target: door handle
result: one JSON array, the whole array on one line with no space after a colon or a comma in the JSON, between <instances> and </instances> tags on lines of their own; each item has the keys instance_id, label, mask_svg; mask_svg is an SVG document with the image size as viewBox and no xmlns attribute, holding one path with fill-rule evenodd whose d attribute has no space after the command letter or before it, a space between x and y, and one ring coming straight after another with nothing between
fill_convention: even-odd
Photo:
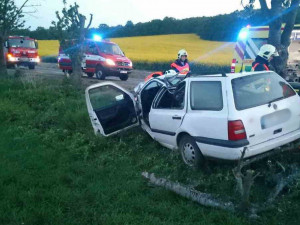
<instances>
[{"instance_id":1,"label":"door handle","mask_svg":"<svg viewBox=\"0 0 300 225\"><path fill-rule=\"evenodd\" d=\"M181 116L175 115L171 117L173 118L171 119L176 120L181 120Z\"/></svg>"}]
</instances>

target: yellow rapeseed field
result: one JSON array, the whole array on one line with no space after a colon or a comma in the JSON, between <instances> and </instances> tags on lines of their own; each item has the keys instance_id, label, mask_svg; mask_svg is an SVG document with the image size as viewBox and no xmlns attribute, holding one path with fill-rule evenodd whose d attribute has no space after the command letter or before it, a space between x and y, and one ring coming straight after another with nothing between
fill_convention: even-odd
<instances>
[{"instance_id":1,"label":"yellow rapeseed field","mask_svg":"<svg viewBox=\"0 0 300 225\"><path fill-rule=\"evenodd\" d=\"M232 59L234 43L228 42L205 41L200 39L196 34L178 34L174 35L167 35L145 36L136 37L116 38L110 40L117 43L129 58L134 61L163 62L176 60L178 50L184 48L189 52L189 60L201 63L225 65L230 65ZM58 41L39 41L40 50L39 51L41 56L46 56L57 55L58 51Z\"/></svg>"},{"instance_id":2,"label":"yellow rapeseed field","mask_svg":"<svg viewBox=\"0 0 300 225\"><path fill-rule=\"evenodd\" d=\"M39 55L42 56L56 56L58 55L59 47L59 42L56 40L38 40L39 48Z\"/></svg>"}]
</instances>

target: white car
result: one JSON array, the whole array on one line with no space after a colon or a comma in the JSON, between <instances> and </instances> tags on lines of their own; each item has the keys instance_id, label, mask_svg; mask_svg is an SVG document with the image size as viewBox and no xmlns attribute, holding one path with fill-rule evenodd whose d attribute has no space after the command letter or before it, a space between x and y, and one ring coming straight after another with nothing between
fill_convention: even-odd
<instances>
[{"instance_id":1,"label":"white car","mask_svg":"<svg viewBox=\"0 0 300 225\"><path fill-rule=\"evenodd\" d=\"M152 138L167 148L180 150L183 159L186 164L192 166L199 166L203 161L204 157L210 157L228 160L236 160L240 158L242 150L247 147L246 158L265 152L294 141L300 138L300 98L287 82L274 72L264 72L210 75L182 78L178 76L169 77L163 76L151 79L137 88L134 95L112 82L99 83L88 87L85 92L88 111L95 132L105 136L110 136L132 127L140 125Z\"/></svg>"}]
</instances>

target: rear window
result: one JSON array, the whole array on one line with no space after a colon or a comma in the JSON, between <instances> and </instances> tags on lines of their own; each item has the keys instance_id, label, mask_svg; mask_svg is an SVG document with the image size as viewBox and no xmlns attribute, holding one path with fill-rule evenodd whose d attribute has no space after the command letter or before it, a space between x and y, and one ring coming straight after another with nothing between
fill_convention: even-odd
<instances>
[{"instance_id":1,"label":"rear window","mask_svg":"<svg viewBox=\"0 0 300 225\"><path fill-rule=\"evenodd\" d=\"M219 111L223 109L223 105L222 88L221 82L217 81L194 81L192 82L191 83L191 109L194 110L202 110Z\"/></svg>"},{"instance_id":2,"label":"rear window","mask_svg":"<svg viewBox=\"0 0 300 225\"><path fill-rule=\"evenodd\" d=\"M236 109L241 110L247 109L262 105L267 104L274 101L284 99L296 95L295 91L284 81L285 80L275 73L260 73L260 74L245 76L246 77L237 78L232 80L232 85L235 103Z\"/></svg>"}]
</instances>

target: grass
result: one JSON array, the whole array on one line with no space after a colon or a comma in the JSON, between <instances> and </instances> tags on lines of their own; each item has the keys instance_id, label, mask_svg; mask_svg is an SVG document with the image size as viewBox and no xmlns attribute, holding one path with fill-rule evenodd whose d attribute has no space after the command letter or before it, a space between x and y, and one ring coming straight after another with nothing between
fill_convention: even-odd
<instances>
[{"instance_id":1,"label":"grass","mask_svg":"<svg viewBox=\"0 0 300 225\"><path fill-rule=\"evenodd\" d=\"M114 42L117 43L130 59L135 63L145 62L150 63L172 62L176 59L178 50L184 48L188 51L190 62L197 64L202 64L226 65L230 65L232 60L234 43L226 42L221 42L201 40L196 34L178 34L176 35L162 35L138 37L116 38L110 39ZM47 41L39 41L39 45L40 47L39 52L42 57L57 56L59 45L58 41L52 40Z\"/></svg>"},{"instance_id":2,"label":"grass","mask_svg":"<svg viewBox=\"0 0 300 225\"><path fill-rule=\"evenodd\" d=\"M184 224L247 225L252 223L240 216L214 209L202 207L196 204L165 190L148 186L141 176L141 171L150 171L162 176L188 184L197 183L197 189L218 194L230 199L235 195L234 181L231 170L233 165L227 164L212 164L210 174L202 171L193 171L185 167L177 152L172 152L162 147L140 130L136 129L112 138L105 139L94 135L88 116L84 100L83 91L77 91L72 88L67 81L39 80L9 77L0 79L0 166L0 224L7 225L23 224L38 225L52 225L137 224L173 224ZM295 225L300 223L300 183L298 182L279 202L275 209L267 211L255 224L274 225L284 224ZM260 178L251 199L257 201L263 198L267 190L261 191L264 181ZM256 166L264 171L267 166L265 161Z\"/></svg>"}]
</instances>

